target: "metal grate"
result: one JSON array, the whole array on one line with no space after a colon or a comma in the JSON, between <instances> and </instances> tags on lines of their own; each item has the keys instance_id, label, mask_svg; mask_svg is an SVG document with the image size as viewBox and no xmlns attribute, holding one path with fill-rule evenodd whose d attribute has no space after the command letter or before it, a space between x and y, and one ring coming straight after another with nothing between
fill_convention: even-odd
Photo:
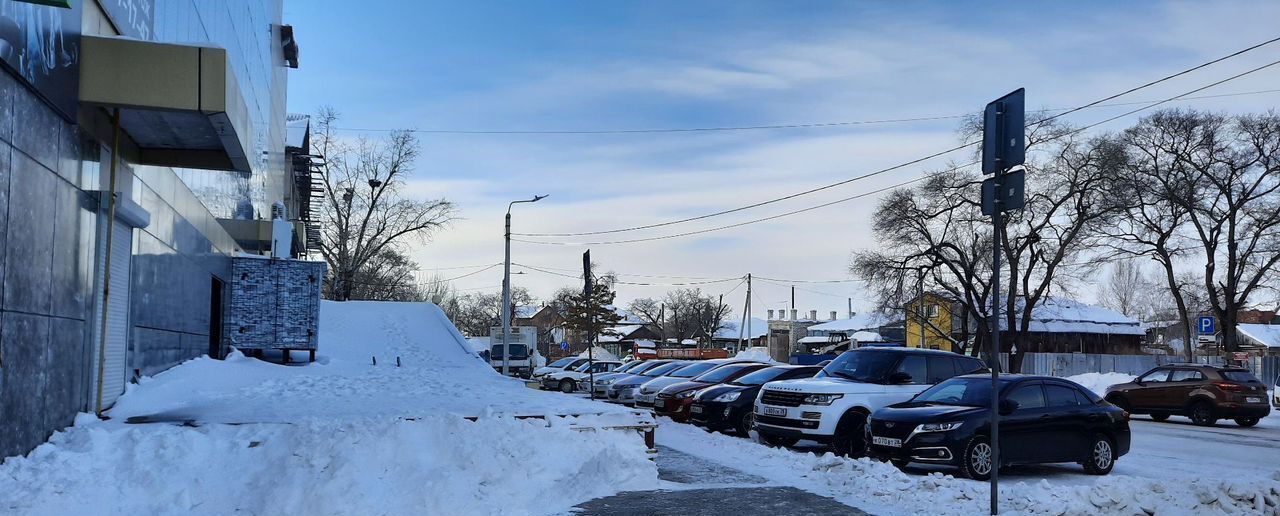
<instances>
[{"instance_id":1,"label":"metal grate","mask_svg":"<svg viewBox=\"0 0 1280 516\"><path fill-rule=\"evenodd\" d=\"M768 405L795 407L800 406L807 394L769 390L765 390L762 394L760 399L761 403Z\"/></svg>"}]
</instances>

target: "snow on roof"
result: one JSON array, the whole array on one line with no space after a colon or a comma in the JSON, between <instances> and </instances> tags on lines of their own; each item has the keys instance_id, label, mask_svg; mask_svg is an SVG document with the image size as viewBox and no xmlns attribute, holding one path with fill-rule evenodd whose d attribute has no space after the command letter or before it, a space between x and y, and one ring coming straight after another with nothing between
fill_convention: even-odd
<instances>
[{"instance_id":1,"label":"snow on roof","mask_svg":"<svg viewBox=\"0 0 1280 516\"><path fill-rule=\"evenodd\" d=\"M715 332L714 339L728 339L737 340L740 336L739 326L742 322L740 319L731 321L725 323L724 327ZM746 338L755 339L767 335L768 331L768 322L763 319L752 317L750 327L751 335Z\"/></svg>"},{"instance_id":2,"label":"snow on roof","mask_svg":"<svg viewBox=\"0 0 1280 516\"><path fill-rule=\"evenodd\" d=\"M597 339L597 342L619 342L631 334L644 327L640 324L631 324L629 325L620 325L607 328L605 333L600 334Z\"/></svg>"},{"instance_id":3,"label":"snow on roof","mask_svg":"<svg viewBox=\"0 0 1280 516\"><path fill-rule=\"evenodd\" d=\"M656 349L656 344L654 341L645 339L635 340L635 348L643 348Z\"/></svg>"},{"instance_id":4,"label":"snow on roof","mask_svg":"<svg viewBox=\"0 0 1280 516\"><path fill-rule=\"evenodd\" d=\"M302 149L304 145L306 135L309 131L309 125L310 119L309 115L301 114L288 114L286 117L286 147L290 147Z\"/></svg>"},{"instance_id":5,"label":"snow on roof","mask_svg":"<svg viewBox=\"0 0 1280 516\"><path fill-rule=\"evenodd\" d=\"M646 324L646 321L628 310L612 305L608 305L605 307L611 310L622 318L619 322L627 324Z\"/></svg>"},{"instance_id":6,"label":"snow on roof","mask_svg":"<svg viewBox=\"0 0 1280 516\"><path fill-rule=\"evenodd\" d=\"M879 314L871 313L865 313L861 314L857 314L852 318L836 320L814 325L807 328L808 331L848 331L871 330L877 329L885 323L885 317Z\"/></svg>"},{"instance_id":7,"label":"snow on roof","mask_svg":"<svg viewBox=\"0 0 1280 516\"><path fill-rule=\"evenodd\" d=\"M535 305L517 305L515 307L514 318L521 319L526 319L531 318L537 314L542 308L542 307Z\"/></svg>"},{"instance_id":8,"label":"snow on roof","mask_svg":"<svg viewBox=\"0 0 1280 516\"><path fill-rule=\"evenodd\" d=\"M1237 331L1242 335L1249 339L1269 348L1280 348L1280 325L1253 324L1249 323L1241 323L1237 325Z\"/></svg>"},{"instance_id":9,"label":"snow on roof","mask_svg":"<svg viewBox=\"0 0 1280 516\"><path fill-rule=\"evenodd\" d=\"M862 331L858 331L851 334L851 340L858 342L886 342L878 332ZM844 342L842 341L832 341L830 336L806 336L797 341L802 344L815 344L837 342Z\"/></svg>"},{"instance_id":10,"label":"snow on roof","mask_svg":"<svg viewBox=\"0 0 1280 516\"><path fill-rule=\"evenodd\" d=\"M1109 309L1064 298L1045 297L1033 308L1029 332L1058 333L1088 333L1122 335L1145 335L1145 331L1139 321ZM1017 299L1015 312L1019 318L1025 303L1025 299ZM1007 320L1002 316L999 322L1002 330L1007 330Z\"/></svg>"}]
</instances>

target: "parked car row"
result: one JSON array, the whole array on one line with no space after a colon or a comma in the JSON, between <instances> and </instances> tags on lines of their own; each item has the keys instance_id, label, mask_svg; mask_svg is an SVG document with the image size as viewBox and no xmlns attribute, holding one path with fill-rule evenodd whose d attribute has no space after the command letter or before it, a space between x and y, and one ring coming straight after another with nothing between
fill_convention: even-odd
<instances>
[{"instance_id":1,"label":"parked car row","mask_svg":"<svg viewBox=\"0 0 1280 516\"><path fill-rule=\"evenodd\" d=\"M838 454L854 457L868 455L904 468L909 464L954 466L971 479L988 479L992 471L994 451L990 438L992 381L984 363L976 358L940 351L909 348L863 348L849 351L820 366L790 366L728 359L695 361L673 360L632 361L596 376L594 384L583 386L611 402L646 408L677 421L748 437L752 430L763 444L790 447L802 440L828 445ZM1266 387L1245 369L1199 365L1169 365L1154 369L1131 383L1113 386L1104 397L1068 380L1054 377L1010 374L1001 375L997 387L1001 465L1077 462L1090 474L1106 475L1130 448L1130 413L1151 414L1158 422L1174 414L1186 415L1198 424L1211 424L1226 417L1249 427L1269 413ZM544 387L557 387L559 383L543 380Z\"/></svg>"}]
</instances>

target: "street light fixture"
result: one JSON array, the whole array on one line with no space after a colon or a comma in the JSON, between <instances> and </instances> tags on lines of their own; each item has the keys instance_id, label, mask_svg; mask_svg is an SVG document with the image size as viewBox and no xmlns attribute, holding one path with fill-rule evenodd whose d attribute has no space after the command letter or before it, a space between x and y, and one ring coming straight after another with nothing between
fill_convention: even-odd
<instances>
[{"instance_id":1,"label":"street light fixture","mask_svg":"<svg viewBox=\"0 0 1280 516\"><path fill-rule=\"evenodd\" d=\"M501 310L502 318L502 374L505 376L509 375L509 363L510 359L509 348L511 313L510 271L511 259L510 245L511 241L511 210L514 204L521 203L533 203L547 197L549 195L535 195L532 199L511 201L505 216L505 230L504 234L505 250L502 305Z\"/></svg>"}]
</instances>

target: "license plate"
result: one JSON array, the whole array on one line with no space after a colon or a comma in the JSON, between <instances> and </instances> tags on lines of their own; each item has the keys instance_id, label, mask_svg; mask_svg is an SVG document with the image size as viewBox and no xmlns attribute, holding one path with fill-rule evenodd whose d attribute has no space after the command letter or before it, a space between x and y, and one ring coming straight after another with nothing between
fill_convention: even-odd
<instances>
[{"instance_id":1,"label":"license plate","mask_svg":"<svg viewBox=\"0 0 1280 516\"><path fill-rule=\"evenodd\" d=\"M877 436L872 436L872 443L876 445L898 448L902 446L902 439L881 437Z\"/></svg>"},{"instance_id":2,"label":"license plate","mask_svg":"<svg viewBox=\"0 0 1280 516\"><path fill-rule=\"evenodd\" d=\"M654 402L655 396L653 395L636 395L636 399L638 402L651 404Z\"/></svg>"},{"instance_id":3,"label":"license plate","mask_svg":"<svg viewBox=\"0 0 1280 516\"><path fill-rule=\"evenodd\" d=\"M694 405L690 407L690 412L699 414L703 411L702 407L697 405Z\"/></svg>"},{"instance_id":4,"label":"license plate","mask_svg":"<svg viewBox=\"0 0 1280 516\"><path fill-rule=\"evenodd\" d=\"M1264 400L1260 397L1247 397L1246 400L1247 403L1262 403L1263 401Z\"/></svg>"},{"instance_id":5,"label":"license plate","mask_svg":"<svg viewBox=\"0 0 1280 516\"><path fill-rule=\"evenodd\" d=\"M764 415L784 417L787 415L787 409L784 408L768 407L767 406L762 408L762 412Z\"/></svg>"}]
</instances>

